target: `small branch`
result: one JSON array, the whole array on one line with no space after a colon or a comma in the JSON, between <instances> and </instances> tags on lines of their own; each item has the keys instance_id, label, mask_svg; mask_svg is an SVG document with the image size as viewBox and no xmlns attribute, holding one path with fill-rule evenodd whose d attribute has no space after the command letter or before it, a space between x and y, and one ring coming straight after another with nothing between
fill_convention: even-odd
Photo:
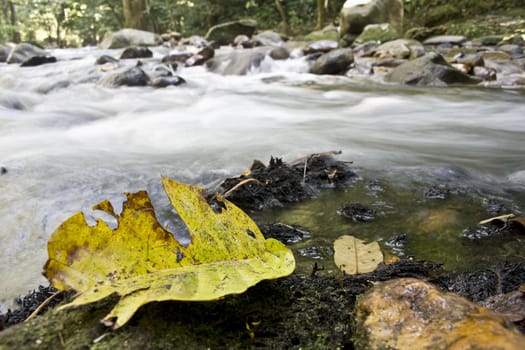
<instances>
[{"instance_id":1,"label":"small branch","mask_svg":"<svg viewBox=\"0 0 525 350\"><path fill-rule=\"evenodd\" d=\"M53 293L28 316L24 322L27 322L36 317L40 312L44 308L56 297L60 294L62 293L62 291L58 291L54 293Z\"/></svg>"},{"instance_id":2,"label":"small branch","mask_svg":"<svg viewBox=\"0 0 525 350\"><path fill-rule=\"evenodd\" d=\"M252 182L256 182L258 184L262 185L262 183L256 179L254 178L249 178L240 182L234 186L225 193L224 193L223 197L227 198L230 195L241 187L247 184Z\"/></svg>"}]
</instances>

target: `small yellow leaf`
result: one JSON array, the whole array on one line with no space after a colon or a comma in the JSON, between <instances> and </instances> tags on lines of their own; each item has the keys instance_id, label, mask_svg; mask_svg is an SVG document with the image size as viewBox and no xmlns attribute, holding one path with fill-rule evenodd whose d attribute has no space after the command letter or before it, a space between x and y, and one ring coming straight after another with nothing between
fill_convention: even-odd
<instances>
[{"instance_id":1,"label":"small yellow leaf","mask_svg":"<svg viewBox=\"0 0 525 350\"><path fill-rule=\"evenodd\" d=\"M153 301L177 300L200 301L217 299L225 295L241 293L261 280L278 278L291 274L296 266L293 253L279 241L272 239L265 239L255 223L240 209L219 195L214 198L220 210L216 211L206 202L204 189L163 178L164 188L172 204L189 230L192 242L187 246L183 246L157 222L152 204L146 192L128 194L121 214L117 215L108 201L101 202L93 208L104 211L118 220L118 228L112 229L100 218L95 226L88 226L82 213L78 213L67 220L51 235L48 244L49 259L44 268L44 273L54 287L61 290L74 289L81 293L78 297L65 307L81 305L97 301L114 293L121 295L119 302L103 320L104 324L117 328L126 323L140 306Z\"/></svg>"},{"instance_id":2,"label":"small yellow leaf","mask_svg":"<svg viewBox=\"0 0 525 350\"><path fill-rule=\"evenodd\" d=\"M349 235L345 235L338 238L334 243L334 258L336 266L345 272L352 275L370 272L375 270L379 264L383 261L383 255L378 243L374 242L366 244L361 240Z\"/></svg>"}]
</instances>

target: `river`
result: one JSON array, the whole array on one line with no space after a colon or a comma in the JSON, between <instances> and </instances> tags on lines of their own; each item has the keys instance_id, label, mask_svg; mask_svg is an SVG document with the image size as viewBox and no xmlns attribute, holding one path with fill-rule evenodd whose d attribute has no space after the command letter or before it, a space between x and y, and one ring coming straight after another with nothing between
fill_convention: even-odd
<instances>
[{"instance_id":1,"label":"river","mask_svg":"<svg viewBox=\"0 0 525 350\"><path fill-rule=\"evenodd\" d=\"M244 76L224 76L208 72L202 67L185 68L180 74L187 81L187 85L162 89L129 87L109 88L98 85L96 81L101 72L94 62L104 52L118 57L119 51L100 51L93 48L54 50L58 63L29 68L0 64L0 165L5 171L0 177L0 260L0 305L6 306L13 298L47 282L40 272L47 258L46 243L49 236L59 224L74 213L108 198L118 202L123 192L147 189L158 203L167 205L161 189L160 175L203 186L211 186L224 177L242 172L255 158L267 162L272 155L290 160L319 151L342 150L340 159L349 160L367 176L379 175L388 181L419 180L426 177L438 178L444 174L462 174L457 181L464 181L508 198L519 209L525 193L525 91L479 88L416 88L387 85L371 81L308 74L306 62L300 59L275 62L267 58L260 68ZM154 57L159 58L165 53L157 47Z\"/></svg>"}]
</instances>

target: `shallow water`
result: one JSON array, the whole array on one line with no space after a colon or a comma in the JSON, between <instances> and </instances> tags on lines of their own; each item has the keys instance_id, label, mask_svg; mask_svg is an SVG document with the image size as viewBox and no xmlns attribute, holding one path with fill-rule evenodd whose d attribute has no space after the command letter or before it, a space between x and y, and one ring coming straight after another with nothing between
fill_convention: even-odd
<instances>
[{"instance_id":1,"label":"shallow water","mask_svg":"<svg viewBox=\"0 0 525 350\"><path fill-rule=\"evenodd\" d=\"M48 237L59 224L74 213L107 198L118 202L122 192L148 189L158 206L167 205L160 186L160 174L202 186L211 186L224 177L242 172L254 159L266 161L273 155L289 160L314 152L342 149L341 159L353 161L366 179L379 178L390 190L374 199L365 191L361 193L362 200L392 202L397 195L407 198L392 211L386 209L383 223L361 225L358 229L339 218L333 220L333 209L342 202L353 200L352 191L359 191L359 184L342 193L320 193L320 200L296 205L289 211L271 211L260 215L266 220L292 221L309 227L327 247L340 232L362 232L363 238L386 240L396 232L416 232L420 188L419 184L450 182L459 187L476 188L483 195L501 198L516 212L524 205L525 179L525 93L521 90L477 89L422 89L383 85L369 81L306 74L307 64L301 58L282 62L264 61L262 67L243 77L215 75L200 67L186 69L178 73L189 82L184 86L161 89L124 87L116 89L101 87L94 82L103 74L93 63L103 52L119 56L120 51L56 50L59 62L34 68L0 65L0 163L8 172L0 176L0 257L4 263L0 267L1 301L6 302L46 281L40 273L47 257L46 244ZM430 237L414 236L405 254L442 259L452 266L472 265L475 256L486 248L444 251L448 238L439 239L431 254L428 242L436 239L430 231ZM468 217L467 222L461 220L446 237L458 237L464 224L478 222L484 208L478 203L464 210L464 198L458 197L441 202L458 211L457 217ZM505 245L522 244L515 237L502 242L491 243L505 250ZM314 223L309 223L322 211L331 212ZM413 224L405 225L403 215L416 218ZM155 58L160 58L166 52L161 48L155 50ZM151 59L146 66L155 64Z\"/></svg>"}]
</instances>

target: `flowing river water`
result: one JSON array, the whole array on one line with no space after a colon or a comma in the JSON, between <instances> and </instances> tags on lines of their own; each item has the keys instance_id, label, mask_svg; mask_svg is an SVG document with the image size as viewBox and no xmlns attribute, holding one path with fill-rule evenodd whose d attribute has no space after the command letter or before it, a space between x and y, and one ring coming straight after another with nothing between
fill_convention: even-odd
<instances>
[{"instance_id":1,"label":"flowing river water","mask_svg":"<svg viewBox=\"0 0 525 350\"><path fill-rule=\"evenodd\" d=\"M160 186L160 175L203 186L212 186L225 177L240 173L255 159L267 162L272 155L289 160L320 151L341 150L340 160L352 160L362 180L343 192L321 191L317 199L293 205L286 209L272 209L255 215L259 220L299 224L311 231L313 247L298 246L296 250L307 265L319 258L329 265L331 244L340 234L354 234L364 239L384 242L396 234L408 233L412 243L404 253L431 260L439 260L451 268L472 267L487 254L496 259L525 258L523 237L504 237L491 240L487 243L465 242L463 228L489 216L481 203L487 198L499 198L511 211L520 212L525 205L525 91L472 88L410 88L339 77L310 75L302 58L276 62L266 59L259 68L244 76L224 76L208 72L202 67L186 68L179 74L187 81L187 85L162 89L130 87L108 88L97 84L99 70L93 61L102 54L108 53L118 57L119 51L102 51L87 48L53 51L59 63L24 69L16 65L0 64L0 165L4 169L0 179L0 310L14 298L47 281L40 273L47 258L46 240L59 224L79 210L86 210L106 197L118 204L123 192L147 189L158 206L169 206ZM358 201L374 206L379 215L376 223L354 224L335 215L338 206L348 201ZM420 189L433 184L466 189L467 195L458 190L445 200L437 200L427 205ZM159 59L165 53L158 47L154 56ZM379 184L374 192L369 190L371 183ZM437 227L428 228L435 220Z\"/></svg>"}]
</instances>

